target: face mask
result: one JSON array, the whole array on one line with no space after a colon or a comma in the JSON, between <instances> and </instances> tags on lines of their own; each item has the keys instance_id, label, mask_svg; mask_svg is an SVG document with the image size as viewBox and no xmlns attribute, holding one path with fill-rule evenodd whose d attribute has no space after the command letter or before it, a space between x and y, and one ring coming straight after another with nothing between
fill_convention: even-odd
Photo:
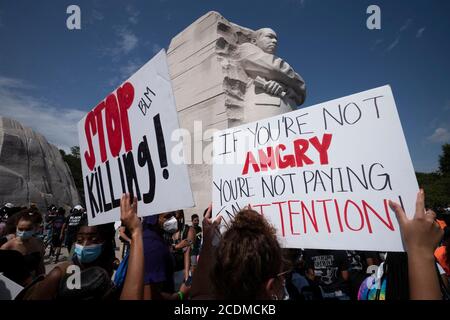
<instances>
[{"instance_id":1,"label":"face mask","mask_svg":"<svg viewBox=\"0 0 450 320\"><path fill-rule=\"evenodd\" d=\"M29 239L34 235L35 231L33 230L25 231L21 231L17 230L16 233L16 237L18 237L22 239L23 240Z\"/></svg>"},{"instance_id":2,"label":"face mask","mask_svg":"<svg viewBox=\"0 0 450 320\"><path fill-rule=\"evenodd\" d=\"M102 244L96 244L88 246L84 246L77 244L76 243L74 252L78 259L81 263L88 263L92 262L97 259L100 255L102 251Z\"/></svg>"},{"instance_id":3,"label":"face mask","mask_svg":"<svg viewBox=\"0 0 450 320\"><path fill-rule=\"evenodd\" d=\"M175 233L178 229L178 222L176 218L175 217L171 217L170 219L164 222L163 226L163 230L166 232L171 233Z\"/></svg>"}]
</instances>

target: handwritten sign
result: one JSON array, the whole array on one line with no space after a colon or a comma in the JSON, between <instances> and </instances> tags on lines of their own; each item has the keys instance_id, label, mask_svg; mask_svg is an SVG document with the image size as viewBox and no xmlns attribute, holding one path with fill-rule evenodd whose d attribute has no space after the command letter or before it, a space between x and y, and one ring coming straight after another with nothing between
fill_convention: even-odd
<instances>
[{"instance_id":1,"label":"handwritten sign","mask_svg":"<svg viewBox=\"0 0 450 320\"><path fill-rule=\"evenodd\" d=\"M172 132L179 128L178 121L165 52L163 50L88 113L78 124L78 128L85 195L89 224L96 225L120 220L120 198L123 193L131 193L139 199L138 210L141 216L145 216L193 206L193 199L186 165L174 164L169 156L174 143L170 138Z\"/></svg>"},{"instance_id":2,"label":"handwritten sign","mask_svg":"<svg viewBox=\"0 0 450 320\"><path fill-rule=\"evenodd\" d=\"M413 215L418 185L400 122L392 92L389 85L374 89L219 132L214 135L213 199L213 213L223 215L223 228L227 228L237 212L248 205L268 219L276 228L280 242L284 247L392 251L404 251L399 228L394 212L388 206L389 199L401 203L409 216Z\"/></svg>"}]
</instances>

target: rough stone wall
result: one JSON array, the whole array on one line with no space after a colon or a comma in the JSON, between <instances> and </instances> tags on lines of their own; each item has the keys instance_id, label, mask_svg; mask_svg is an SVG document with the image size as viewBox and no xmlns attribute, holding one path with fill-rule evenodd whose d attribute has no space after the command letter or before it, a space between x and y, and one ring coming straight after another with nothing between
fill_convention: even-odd
<instances>
[{"instance_id":1,"label":"rough stone wall","mask_svg":"<svg viewBox=\"0 0 450 320\"><path fill-rule=\"evenodd\" d=\"M80 199L72 176L69 168L63 160L58 148L50 144L41 134L37 133L14 120L0 116L0 204L10 202L17 206L28 206L32 203L36 204L40 210L45 210L48 205L52 204L65 207L71 207L79 203Z\"/></svg>"}]
</instances>

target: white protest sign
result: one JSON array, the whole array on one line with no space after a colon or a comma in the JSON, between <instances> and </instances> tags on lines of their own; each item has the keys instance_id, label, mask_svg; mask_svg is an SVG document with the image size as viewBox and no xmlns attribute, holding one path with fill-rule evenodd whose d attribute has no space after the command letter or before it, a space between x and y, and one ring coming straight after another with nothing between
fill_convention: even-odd
<instances>
[{"instance_id":1,"label":"white protest sign","mask_svg":"<svg viewBox=\"0 0 450 320\"><path fill-rule=\"evenodd\" d=\"M6 277L1 273L0 274L0 300L14 300L17 295L23 290L23 287Z\"/></svg>"},{"instance_id":2,"label":"white protest sign","mask_svg":"<svg viewBox=\"0 0 450 320\"><path fill-rule=\"evenodd\" d=\"M173 164L170 153L175 144L170 138L173 131L179 128L177 113L170 79L165 51L162 50L116 90L109 95L94 108L79 122L78 128L84 187L89 225L103 224L120 220L120 198L123 193L130 193L138 197L138 212L140 217L193 206L193 200L187 168L186 164Z\"/></svg>"},{"instance_id":3,"label":"white protest sign","mask_svg":"<svg viewBox=\"0 0 450 320\"><path fill-rule=\"evenodd\" d=\"M400 122L392 92L389 86L381 87L219 132L214 135L213 199L213 213L223 215L223 223L226 228L237 212L248 205L268 219L275 226L281 244L286 247L388 251L404 251L396 215L388 206L388 199L403 204L409 218L413 216L418 185Z\"/></svg>"}]
</instances>

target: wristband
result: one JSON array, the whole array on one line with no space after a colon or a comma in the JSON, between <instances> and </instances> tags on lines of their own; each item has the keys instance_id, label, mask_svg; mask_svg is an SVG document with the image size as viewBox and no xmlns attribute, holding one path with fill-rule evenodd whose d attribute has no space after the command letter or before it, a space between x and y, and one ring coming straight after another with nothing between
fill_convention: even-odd
<instances>
[{"instance_id":1,"label":"wristband","mask_svg":"<svg viewBox=\"0 0 450 320\"><path fill-rule=\"evenodd\" d=\"M177 293L180 300L184 300L184 296L183 292L179 291Z\"/></svg>"}]
</instances>

